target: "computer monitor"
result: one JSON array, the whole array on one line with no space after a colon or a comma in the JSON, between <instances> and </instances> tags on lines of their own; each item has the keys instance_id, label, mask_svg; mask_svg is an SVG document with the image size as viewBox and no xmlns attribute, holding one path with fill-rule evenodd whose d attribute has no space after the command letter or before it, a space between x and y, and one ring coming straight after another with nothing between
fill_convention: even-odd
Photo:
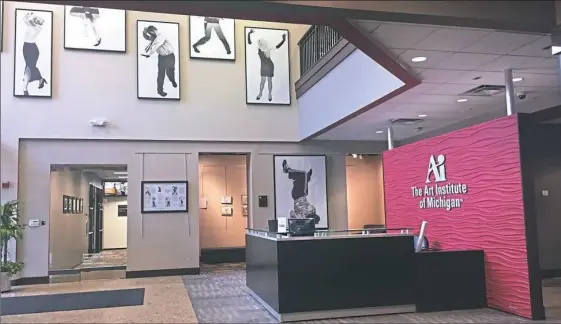
<instances>
[{"instance_id":1,"label":"computer monitor","mask_svg":"<svg viewBox=\"0 0 561 324\"><path fill-rule=\"evenodd\" d=\"M289 233L293 236L313 236L315 232L315 220L311 218L289 218L288 221L289 229Z\"/></svg>"}]
</instances>

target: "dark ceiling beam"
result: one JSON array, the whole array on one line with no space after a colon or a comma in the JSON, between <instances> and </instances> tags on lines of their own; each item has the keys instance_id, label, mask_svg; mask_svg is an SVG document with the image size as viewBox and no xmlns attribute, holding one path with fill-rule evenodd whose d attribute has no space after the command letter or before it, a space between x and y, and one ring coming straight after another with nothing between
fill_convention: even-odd
<instances>
[{"instance_id":1,"label":"dark ceiling beam","mask_svg":"<svg viewBox=\"0 0 561 324\"><path fill-rule=\"evenodd\" d=\"M532 119L534 122L541 123L550 121L555 120L561 118L561 104L560 106L556 106L546 109L535 112L531 114Z\"/></svg>"}]
</instances>

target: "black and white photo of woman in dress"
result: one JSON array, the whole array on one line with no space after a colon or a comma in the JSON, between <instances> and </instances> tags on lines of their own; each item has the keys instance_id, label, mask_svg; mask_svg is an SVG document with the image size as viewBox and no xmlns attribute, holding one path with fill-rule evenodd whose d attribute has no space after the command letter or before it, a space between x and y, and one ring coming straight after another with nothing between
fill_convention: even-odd
<instances>
[{"instance_id":1,"label":"black and white photo of woman in dress","mask_svg":"<svg viewBox=\"0 0 561 324\"><path fill-rule=\"evenodd\" d=\"M179 82L179 24L175 23L152 22L144 21L137 21L138 34L138 51L139 55L138 64L138 98L161 98L180 99Z\"/></svg>"},{"instance_id":2,"label":"black and white photo of woman in dress","mask_svg":"<svg viewBox=\"0 0 561 324\"><path fill-rule=\"evenodd\" d=\"M317 228L328 228L327 209L327 192L326 179L325 156L274 156L275 188L275 209L276 217L299 218L309 218L314 220Z\"/></svg>"},{"instance_id":3,"label":"black and white photo of woman in dress","mask_svg":"<svg viewBox=\"0 0 561 324\"><path fill-rule=\"evenodd\" d=\"M211 17L189 16L190 28L190 39L192 43L191 50L191 58L197 58L216 59L235 60L235 20L215 17Z\"/></svg>"},{"instance_id":4,"label":"black and white photo of woman in dress","mask_svg":"<svg viewBox=\"0 0 561 324\"><path fill-rule=\"evenodd\" d=\"M288 30L267 29L246 27L246 91L248 103L290 104L290 84L288 38Z\"/></svg>"},{"instance_id":5,"label":"black and white photo of woman in dress","mask_svg":"<svg viewBox=\"0 0 561 324\"><path fill-rule=\"evenodd\" d=\"M51 97L51 85L49 85L51 80L52 60L52 11L26 10L16 9L16 37L15 64L14 95L18 96Z\"/></svg>"},{"instance_id":6,"label":"black and white photo of woman in dress","mask_svg":"<svg viewBox=\"0 0 561 324\"><path fill-rule=\"evenodd\" d=\"M64 47L70 49L98 50L102 51L125 52L126 48L126 11L122 10L77 6L65 6Z\"/></svg>"}]
</instances>

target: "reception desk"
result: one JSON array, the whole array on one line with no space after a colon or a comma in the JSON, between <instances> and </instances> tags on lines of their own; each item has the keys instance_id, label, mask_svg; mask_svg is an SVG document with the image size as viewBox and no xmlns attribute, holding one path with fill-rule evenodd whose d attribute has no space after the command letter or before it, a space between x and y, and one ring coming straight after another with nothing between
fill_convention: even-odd
<instances>
[{"instance_id":1,"label":"reception desk","mask_svg":"<svg viewBox=\"0 0 561 324\"><path fill-rule=\"evenodd\" d=\"M436 276L425 277L417 275L417 269L430 272L430 262L434 263L443 278L454 278L454 271L461 271L462 275L474 277L455 278L460 281L467 280L474 285L470 291L451 291L452 295L461 294L462 299L451 306L461 309L486 307L484 279L484 271L469 273L469 266L483 269L483 253L479 250L481 258L477 259L473 253L456 254L452 251L432 256L431 252L415 254L413 247L413 237L409 234L391 234L333 235L317 237L288 237L266 232L250 231L246 234L246 283L252 295L274 316L281 322L415 312L419 303L425 311L432 311L431 307L448 298L446 290L424 303L420 299L430 294L430 286L443 287ZM463 268L453 267L448 270L445 264L436 261L451 261L454 257L459 262L467 257L471 258L462 264Z\"/></svg>"},{"instance_id":2,"label":"reception desk","mask_svg":"<svg viewBox=\"0 0 561 324\"><path fill-rule=\"evenodd\" d=\"M282 237L272 234L258 234L246 233L246 277L247 285L255 298L259 301L280 321L296 321L327 318L410 312L415 312L415 296L412 290L414 286L414 259L413 240L411 235L397 234L342 235L319 237Z\"/></svg>"}]
</instances>

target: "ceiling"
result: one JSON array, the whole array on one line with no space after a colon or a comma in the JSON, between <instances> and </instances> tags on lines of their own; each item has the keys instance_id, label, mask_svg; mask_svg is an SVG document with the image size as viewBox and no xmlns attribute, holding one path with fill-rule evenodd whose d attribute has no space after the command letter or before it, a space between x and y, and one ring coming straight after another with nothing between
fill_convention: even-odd
<instances>
[{"instance_id":1,"label":"ceiling","mask_svg":"<svg viewBox=\"0 0 561 324\"><path fill-rule=\"evenodd\" d=\"M420 123L413 125L394 125L394 136L395 140L403 140L468 120L475 119L481 120L482 115L489 119L506 114L505 92L487 97L459 95L479 85L505 85L504 69L513 68L514 78L524 78L514 84L516 93L526 93L525 100L516 98L515 109L519 112L532 112L561 104L557 58L551 56L549 35L541 34L523 34L488 30L367 21L355 21L356 26L371 35L371 39L407 68L422 81L420 85L320 135L316 139L329 140L383 140L390 120L402 118L416 118L420 115L426 115ZM425 62L412 62L413 57L427 57ZM462 98L467 98L468 102L456 102Z\"/></svg>"},{"instance_id":2,"label":"ceiling","mask_svg":"<svg viewBox=\"0 0 561 324\"><path fill-rule=\"evenodd\" d=\"M81 164L79 165L52 165L51 168L52 171L82 172L104 180L114 180L121 179L126 180L127 176L127 165L91 165Z\"/></svg>"}]
</instances>

